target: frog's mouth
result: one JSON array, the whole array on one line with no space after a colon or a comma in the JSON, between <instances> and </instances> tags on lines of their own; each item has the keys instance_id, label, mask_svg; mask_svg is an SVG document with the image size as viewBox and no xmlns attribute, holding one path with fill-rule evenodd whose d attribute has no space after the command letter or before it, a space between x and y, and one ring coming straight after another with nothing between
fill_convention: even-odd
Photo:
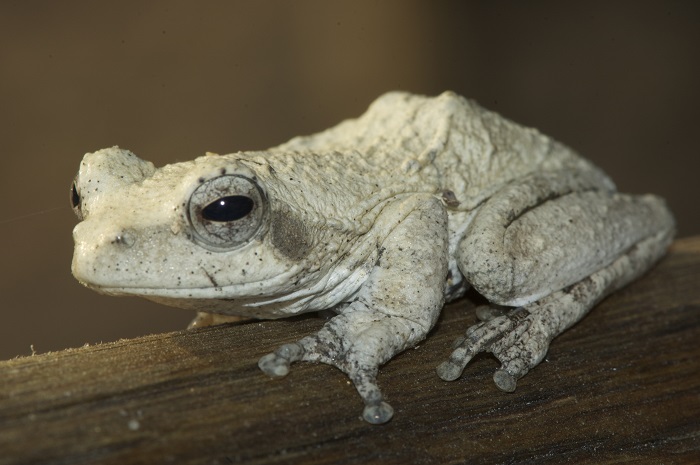
<instances>
[{"instance_id":1,"label":"frog's mouth","mask_svg":"<svg viewBox=\"0 0 700 465\"><path fill-rule=\"evenodd\" d=\"M193 298L181 299L172 297L154 296L143 296L149 300L168 306L201 312L208 312L229 315L242 316L263 319L272 319L281 318L306 311L308 307L307 303L308 299L300 297L283 301L262 301L254 299L214 299L210 298L202 299Z\"/></svg>"},{"instance_id":2,"label":"frog's mouth","mask_svg":"<svg viewBox=\"0 0 700 465\"><path fill-rule=\"evenodd\" d=\"M211 288L182 289L98 287L86 284L90 288L100 293L113 296L138 296L168 306L190 310L265 319L281 318L306 311L315 310L309 306L316 296L310 291L304 292L298 291L293 293L274 296L268 294L264 295L249 295L241 288L247 285L238 285L221 288L214 295ZM247 286L259 287L250 282Z\"/></svg>"},{"instance_id":3,"label":"frog's mouth","mask_svg":"<svg viewBox=\"0 0 700 465\"><path fill-rule=\"evenodd\" d=\"M220 257L215 256L211 266L187 266L187 260L191 260L187 248L181 247L171 254L151 253L145 245L139 249L132 247L119 248L119 244L99 244L105 240L98 238L92 241L77 240L71 268L74 276L81 284L99 293L118 296L122 295L169 299L175 301L217 299L243 299L253 302L277 296L282 297L299 289L313 277L307 274L303 276L304 269L298 263L284 268L272 266L264 267L247 266L241 271L235 266L235 262L254 262L250 258L230 257L231 265ZM197 247L192 253L200 252ZM97 242L101 247L91 245ZM193 244L186 242L185 246Z\"/></svg>"},{"instance_id":4,"label":"frog's mouth","mask_svg":"<svg viewBox=\"0 0 700 465\"><path fill-rule=\"evenodd\" d=\"M146 298L151 300L174 301L194 301L201 302L209 300L220 300L234 302L244 302L248 305L254 305L256 302L283 299L289 294L286 283L290 280L285 276L279 276L273 279L226 285L215 283L211 286L201 287L174 287L165 285L141 286L116 286L112 283L105 285L92 281L80 279L81 284L99 293L112 296L134 296Z\"/></svg>"},{"instance_id":5,"label":"frog's mouth","mask_svg":"<svg viewBox=\"0 0 700 465\"><path fill-rule=\"evenodd\" d=\"M105 286L80 279L80 283L99 293L114 296L133 296L142 297L169 306L191 310L259 318L279 318L306 311L316 310L312 304L314 300L322 299L326 307L326 282L309 283L309 286L295 286L289 283L299 282L294 269L268 280L220 286L190 288L154 287L133 287Z\"/></svg>"}]
</instances>

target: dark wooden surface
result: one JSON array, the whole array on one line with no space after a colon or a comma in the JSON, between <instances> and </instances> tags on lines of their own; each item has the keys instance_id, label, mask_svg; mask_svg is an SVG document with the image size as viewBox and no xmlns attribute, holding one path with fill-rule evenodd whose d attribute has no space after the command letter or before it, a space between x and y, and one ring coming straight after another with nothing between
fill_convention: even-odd
<instances>
[{"instance_id":1,"label":"dark wooden surface","mask_svg":"<svg viewBox=\"0 0 700 465\"><path fill-rule=\"evenodd\" d=\"M169 463L337 463L341 464L390 463L444 464L453 463L700 463L700 237L676 241L669 256L645 277L604 301L583 321L553 342L547 360L520 381L515 393L500 392L490 379L497 364L488 354L476 358L457 382L443 382L435 374L434 367L449 354L451 341L474 321L472 305L467 299L448 306L428 341L390 361L381 371L380 382L396 413L389 425L371 426L360 419L362 403L342 373L326 365L296 364L286 379L270 380L255 365L261 355L321 327L321 319L246 323L157 335L0 362L0 464Z\"/></svg>"}]
</instances>

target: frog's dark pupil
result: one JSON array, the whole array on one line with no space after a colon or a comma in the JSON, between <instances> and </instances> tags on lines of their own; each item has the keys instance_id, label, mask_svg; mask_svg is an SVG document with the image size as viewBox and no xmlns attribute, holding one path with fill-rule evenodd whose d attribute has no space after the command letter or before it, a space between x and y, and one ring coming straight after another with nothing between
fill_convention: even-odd
<instances>
[{"instance_id":1,"label":"frog's dark pupil","mask_svg":"<svg viewBox=\"0 0 700 465\"><path fill-rule=\"evenodd\" d=\"M81 202L81 200L76 187L75 183L73 183L71 191L71 199L72 207L75 208L79 206Z\"/></svg>"},{"instance_id":2,"label":"frog's dark pupil","mask_svg":"<svg viewBox=\"0 0 700 465\"><path fill-rule=\"evenodd\" d=\"M248 215L253 210L254 204L253 200L249 197L236 195L219 198L202 209L202 217L207 220L218 222L226 222L238 220Z\"/></svg>"}]
</instances>

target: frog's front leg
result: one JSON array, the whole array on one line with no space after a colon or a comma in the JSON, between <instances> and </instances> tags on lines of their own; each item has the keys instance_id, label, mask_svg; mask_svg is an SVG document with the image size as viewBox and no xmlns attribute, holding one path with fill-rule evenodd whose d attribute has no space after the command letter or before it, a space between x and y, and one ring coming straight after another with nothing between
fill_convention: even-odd
<instances>
[{"instance_id":1,"label":"frog's front leg","mask_svg":"<svg viewBox=\"0 0 700 465\"><path fill-rule=\"evenodd\" d=\"M349 376L365 403L363 416L366 421L377 424L387 422L393 415L393 409L385 402L376 382L378 367L400 352L415 345L423 339L434 325L444 302L443 290L447 272L447 215L441 203L433 197L414 196L407 199L395 201L384 209L378 221L385 230L374 232L386 238L378 244L380 255L366 281L351 303L345 307L318 332L295 343L284 345L276 351L261 358L258 366L270 376L285 376L288 372L290 363L301 360L327 363L337 367Z\"/></svg>"},{"instance_id":2,"label":"frog's front leg","mask_svg":"<svg viewBox=\"0 0 700 465\"><path fill-rule=\"evenodd\" d=\"M473 286L493 303L517 308L471 327L458 342L449 360L437 367L439 376L446 380L456 380L474 355L483 351L492 352L502 364L493 377L497 386L506 391L513 391L518 380L543 359L553 338L577 322L602 298L639 276L663 255L673 236L674 224L672 216L661 199L651 196L630 196L613 192L593 174L563 172L534 175L497 193L478 212L459 245L460 268Z\"/></svg>"}]
</instances>

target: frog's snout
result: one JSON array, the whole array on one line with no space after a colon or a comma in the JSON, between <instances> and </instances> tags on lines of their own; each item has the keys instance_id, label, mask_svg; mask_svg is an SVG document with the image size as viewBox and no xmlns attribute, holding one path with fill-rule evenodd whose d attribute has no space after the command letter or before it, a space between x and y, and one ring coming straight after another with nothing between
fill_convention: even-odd
<instances>
[{"instance_id":1,"label":"frog's snout","mask_svg":"<svg viewBox=\"0 0 700 465\"><path fill-rule=\"evenodd\" d=\"M112 231L99 230L87 222L83 221L76 225L73 230L73 238L76 248L83 244L93 244L93 248L104 246L108 244L119 248L132 247L136 242L137 232L128 228L119 228Z\"/></svg>"},{"instance_id":2,"label":"frog's snout","mask_svg":"<svg viewBox=\"0 0 700 465\"><path fill-rule=\"evenodd\" d=\"M124 254L125 249L131 249L137 242L137 235L134 231L125 228L117 229L111 231L97 228L88 221L83 221L75 226L73 230L73 239L75 245L71 269L74 276L82 283L94 287L109 286L116 277L125 271L126 262Z\"/></svg>"}]
</instances>

